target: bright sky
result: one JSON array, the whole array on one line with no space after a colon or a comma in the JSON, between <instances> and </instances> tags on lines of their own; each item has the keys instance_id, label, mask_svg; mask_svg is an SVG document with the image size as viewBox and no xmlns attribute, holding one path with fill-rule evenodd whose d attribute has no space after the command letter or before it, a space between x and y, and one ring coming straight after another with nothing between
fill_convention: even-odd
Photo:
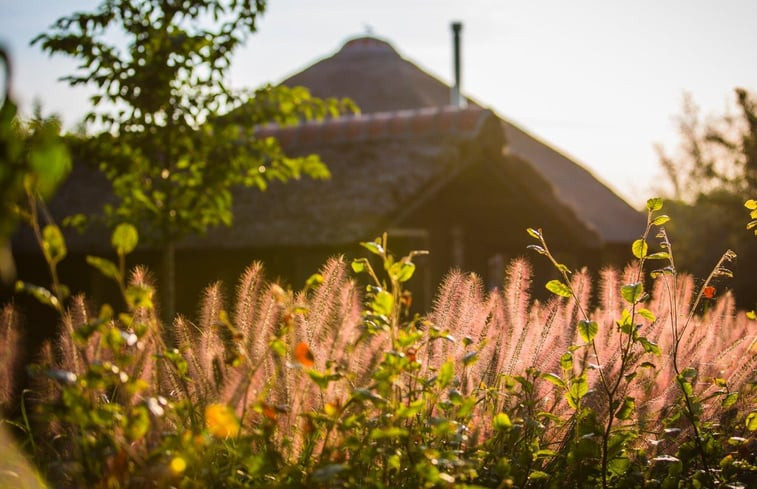
<instances>
[{"instance_id":1,"label":"bright sky","mask_svg":"<svg viewBox=\"0 0 757 489\"><path fill-rule=\"evenodd\" d=\"M757 65L755 61L757 1L666 0L606 1L571 0L394 0L370 1L348 0L270 0L268 11L259 22L259 30L237 54L230 76L231 86L253 88L268 82L275 83L338 50L347 39L370 31L392 43L401 55L448 83L452 76L450 21L463 21L463 92L577 160L634 205L640 205L659 188L663 179L652 144L659 142L672 149L678 143L673 117L680 112L684 91L689 92L705 114L721 112L733 101L732 88L739 86L757 91ZM45 113L59 113L67 127L73 127L86 111L88 90L71 88L56 79L73 71L74 61L59 57L49 58L27 43L61 16L77 9L88 9L100 3L95 0L0 0L0 41L10 49L14 62L13 93L28 115L34 99L40 100Z\"/></svg>"}]
</instances>

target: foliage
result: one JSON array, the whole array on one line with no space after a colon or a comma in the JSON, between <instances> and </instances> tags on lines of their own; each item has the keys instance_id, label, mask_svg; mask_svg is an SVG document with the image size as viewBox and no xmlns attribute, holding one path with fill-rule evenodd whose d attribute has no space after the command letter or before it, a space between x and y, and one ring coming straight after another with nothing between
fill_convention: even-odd
<instances>
[{"instance_id":1,"label":"foliage","mask_svg":"<svg viewBox=\"0 0 757 489\"><path fill-rule=\"evenodd\" d=\"M672 219L668 229L671 239L677 244L677 264L679 269L700 276L706 275L722 249L733 249L738 256L740 270L751 270L757 267L757 247L740 225L745 197L757 192L757 96L748 90L737 89L735 93L737 111L727 111L723 114L703 120L693 102L687 97L683 112L679 119L680 148L670 156L659 147L660 161L674 189L674 200L668 203L667 210ZM757 275L742 272L726 285L732 288L742 307L754 307L754 299L757 295ZM715 284L719 289L726 284Z\"/></svg>"},{"instance_id":2,"label":"foliage","mask_svg":"<svg viewBox=\"0 0 757 489\"><path fill-rule=\"evenodd\" d=\"M731 289L739 300L739 307L754 308L757 295L757 275L746 272L757 268L757 247L751 233L745 231L744 218L744 196L737 194L732 194L722 191L717 191L697 198L692 206L678 201L672 201L667 204L667 211L672 218L667 230L671 239L677 246L677 268L698 276L706 276L724 248L732 249L737 255L738 268L733 278L716 280L713 284L718 290Z\"/></svg>"},{"instance_id":3,"label":"foliage","mask_svg":"<svg viewBox=\"0 0 757 489\"><path fill-rule=\"evenodd\" d=\"M35 111L35 118L27 122L22 122L17 116L17 107L11 97L10 90L10 60L4 50L0 50L0 56L6 69L5 92L0 110L0 202L2 206L0 217L0 277L5 282L11 282L15 277L15 269L8 240L15 229L19 218L18 207L28 200L31 193L35 200L41 203L44 199L49 198L56 187L65 177L70 169L70 156L60 137L60 122L55 118L43 118L39 107Z\"/></svg>"},{"instance_id":4,"label":"foliage","mask_svg":"<svg viewBox=\"0 0 757 489\"><path fill-rule=\"evenodd\" d=\"M510 264L503 290L486 293L478 276L452 271L442 283L432 310L425 316L411 314L405 284L414 277L416 251L402 258L392 256L386 236L362 244L370 255L347 264L340 257L330 261L296 293L266 280L261 263L254 263L242 274L230 309L220 283L208 286L196 324L181 316L165 325L155 315L154 287L143 268L131 272L127 284L118 264L90 260L100 271L119 282L128 308L120 313L105 305L96 310L81 296L73 297L61 311L62 331L33 368L37 384L18 401L24 414L20 420L8 420L45 478L60 487L413 487L656 487L751 486L757 477L756 396L757 337L744 314L735 314L733 296L709 290L713 277L729 273L723 261L701 285L676 270L659 198L649 202L648 227L629 251L636 260L623 271L603 270L595 293L587 271L572 271L555 260L541 231L528 230L538 243L532 248L552 261L560 277L546 284L556 297L543 304L530 298L531 268L523 259ZM112 238L120 257L136 245L132 229L121 228ZM18 329L14 316L6 314L3 332ZM164 328L170 329L176 345L164 344ZM659 264L648 278L648 264ZM663 248L654 242L658 229Z\"/></svg>"},{"instance_id":5,"label":"foliage","mask_svg":"<svg viewBox=\"0 0 757 489\"><path fill-rule=\"evenodd\" d=\"M309 177L318 179L329 178L329 171L317 156L288 157L274 138L256 139L253 127L267 122L290 123L305 119L331 117L353 107L348 101L314 99L306 89L267 86L250 95L232 92L223 83L233 53L255 29L267 3L263 0L188 0L180 2L157 0L106 0L91 12L77 12L58 20L49 31L33 40L49 53L71 56L81 62L76 73L65 78L71 85L90 84L97 89L91 100L93 108L87 119L105 129L100 135L75 142L81 159L96 162L112 184L118 203L104 206L112 226L127 222L139 227L143 242L156 244L164 249L163 266L160 271L167 319L173 317L174 244L186 235L202 233L210 227L232 222L232 187L240 185L264 190L269 182Z\"/></svg>"}]
</instances>

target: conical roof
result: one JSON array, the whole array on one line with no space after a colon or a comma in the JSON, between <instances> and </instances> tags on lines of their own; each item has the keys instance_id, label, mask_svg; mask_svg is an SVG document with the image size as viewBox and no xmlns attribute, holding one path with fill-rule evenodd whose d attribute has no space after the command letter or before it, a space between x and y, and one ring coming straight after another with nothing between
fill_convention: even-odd
<instances>
[{"instance_id":1,"label":"conical roof","mask_svg":"<svg viewBox=\"0 0 757 489\"><path fill-rule=\"evenodd\" d=\"M307 87L313 95L321 98L332 97L348 97L355 101L363 112L371 113L444 106L450 102L450 87L402 57L388 42L372 37L363 37L350 40L334 55L324 59L283 81L282 85Z\"/></svg>"}]
</instances>

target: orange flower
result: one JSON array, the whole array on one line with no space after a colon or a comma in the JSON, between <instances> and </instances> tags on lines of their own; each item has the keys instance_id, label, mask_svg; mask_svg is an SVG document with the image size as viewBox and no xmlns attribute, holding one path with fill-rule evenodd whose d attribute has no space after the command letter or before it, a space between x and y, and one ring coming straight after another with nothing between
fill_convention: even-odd
<instances>
[{"instance_id":1,"label":"orange flower","mask_svg":"<svg viewBox=\"0 0 757 489\"><path fill-rule=\"evenodd\" d=\"M704 298L708 299L712 299L715 295L716 291L716 288L712 286L705 286L702 292Z\"/></svg>"},{"instance_id":2,"label":"orange flower","mask_svg":"<svg viewBox=\"0 0 757 489\"><path fill-rule=\"evenodd\" d=\"M238 436L240 429L240 425L235 413L232 409L224 404L216 403L207 406L205 412L205 418L207 429L215 436L221 438L226 438L230 436Z\"/></svg>"}]
</instances>

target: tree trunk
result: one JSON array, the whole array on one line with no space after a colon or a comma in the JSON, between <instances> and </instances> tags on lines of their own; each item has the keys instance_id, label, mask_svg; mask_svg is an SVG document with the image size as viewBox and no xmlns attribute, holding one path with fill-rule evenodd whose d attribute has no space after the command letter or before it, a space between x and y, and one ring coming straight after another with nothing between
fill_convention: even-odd
<instances>
[{"instance_id":1,"label":"tree trunk","mask_svg":"<svg viewBox=\"0 0 757 489\"><path fill-rule=\"evenodd\" d=\"M164 245L161 263L161 274L160 281L162 314L161 314L164 324L168 328L172 322L175 315L175 301L176 297L175 282L175 245L173 241L169 241Z\"/></svg>"}]
</instances>

